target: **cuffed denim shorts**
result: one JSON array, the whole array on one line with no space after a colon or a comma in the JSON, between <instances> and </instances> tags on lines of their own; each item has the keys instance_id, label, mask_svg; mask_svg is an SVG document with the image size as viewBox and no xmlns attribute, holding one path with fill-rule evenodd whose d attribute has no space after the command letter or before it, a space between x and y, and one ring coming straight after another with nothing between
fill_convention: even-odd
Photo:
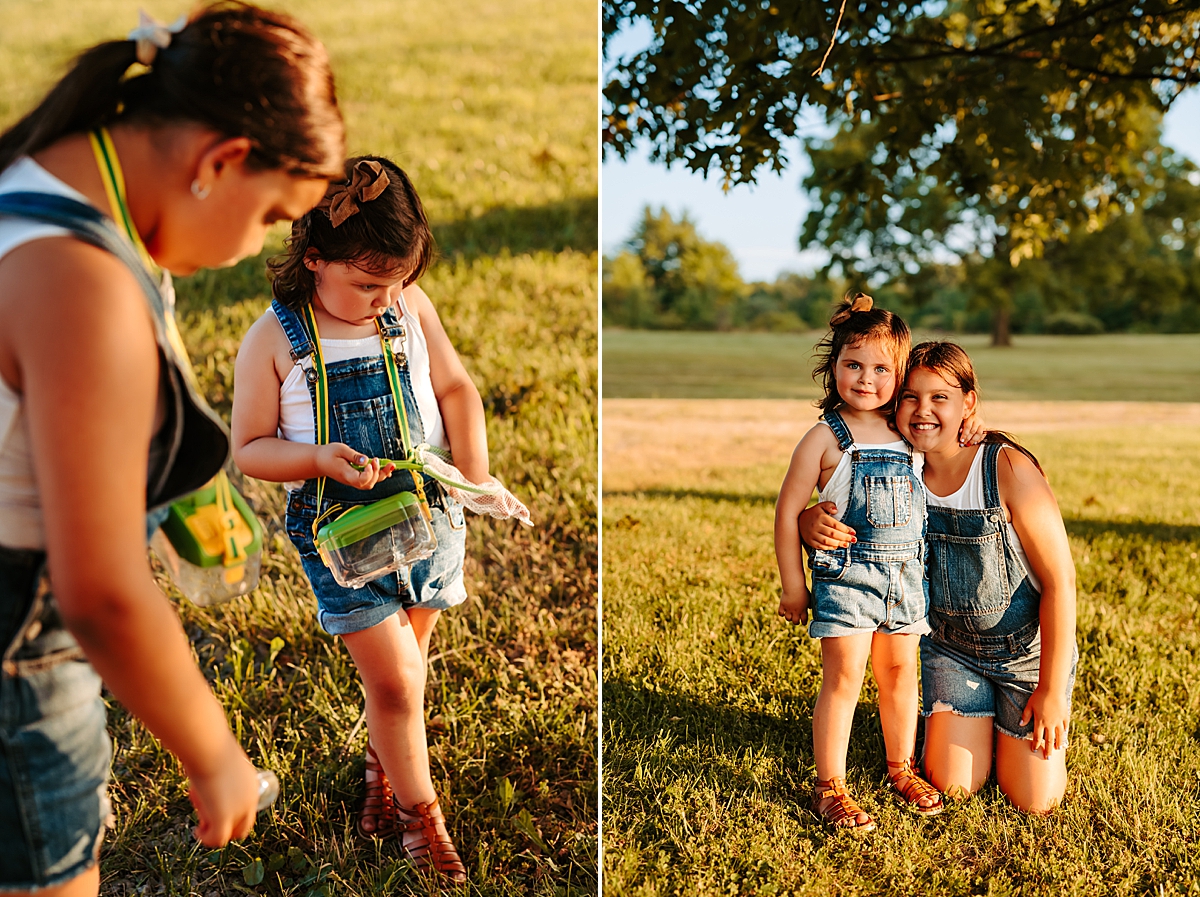
<instances>
[{"instance_id":1,"label":"cuffed denim shorts","mask_svg":"<svg viewBox=\"0 0 1200 897\"><path fill-rule=\"evenodd\" d=\"M935 712L948 711L964 717L993 717L995 730L1011 737L1023 740L1032 738L1033 721L1021 726L1020 721L1028 701L1040 680L1040 638L1028 653L1018 656L979 658L957 651L951 646L927 636L921 639L920 654L921 664L922 716L928 717ZM1075 648L1066 693L1069 708L1076 675L1078 652Z\"/></svg>"},{"instance_id":2,"label":"cuffed denim shorts","mask_svg":"<svg viewBox=\"0 0 1200 897\"><path fill-rule=\"evenodd\" d=\"M849 553L845 551L817 551L813 552L810 561L812 572L812 619L808 631L812 638L835 637L878 632L886 634L923 634L931 631L927 621L928 588L919 554L901 559L886 559L891 552Z\"/></svg>"},{"instance_id":3,"label":"cuffed denim shorts","mask_svg":"<svg viewBox=\"0 0 1200 897\"><path fill-rule=\"evenodd\" d=\"M83 657L73 637L62 627L52 595L46 590L31 598L43 554L0 547L0 650L6 658L0 672L0 891L23 891L63 884L91 868L98 860L98 850L111 812L106 790L111 752L100 678Z\"/></svg>"},{"instance_id":4,"label":"cuffed denim shorts","mask_svg":"<svg viewBox=\"0 0 1200 897\"><path fill-rule=\"evenodd\" d=\"M295 492L290 498L287 520L289 535L300 552L302 565L318 602L318 624L330 635L343 635L364 630L376 625L399 611L417 608L444 610L462 603L467 596L463 580L463 566L465 558L465 522L462 505L447 498L445 511L437 507L431 507L431 525L439 545L431 556L407 568L372 581L357 589L348 589L337 583L313 546L311 535L311 521L315 514L315 498Z\"/></svg>"}]
</instances>

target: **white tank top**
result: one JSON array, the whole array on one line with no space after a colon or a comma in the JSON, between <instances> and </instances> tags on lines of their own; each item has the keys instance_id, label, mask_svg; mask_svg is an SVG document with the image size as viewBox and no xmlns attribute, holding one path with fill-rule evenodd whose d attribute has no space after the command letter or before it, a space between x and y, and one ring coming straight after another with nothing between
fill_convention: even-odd
<instances>
[{"instance_id":1,"label":"white tank top","mask_svg":"<svg viewBox=\"0 0 1200 897\"><path fill-rule=\"evenodd\" d=\"M979 445L966 479L961 487L949 496L937 496L926 487L927 503L932 506L958 510L984 510L986 506L984 493L983 458L985 454L984 447ZM1026 553L1020 539L1011 523L1006 523L1007 533L1011 544L1026 573L1037 590L1041 592L1041 584L1029 565Z\"/></svg>"},{"instance_id":2,"label":"white tank top","mask_svg":"<svg viewBox=\"0 0 1200 897\"><path fill-rule=\"evenodd\" d=\"M882 444L868 444L852 443L850 447L842 456L826 484L818 493L820 502L830 501L836 503L835 519L842 520L848 505L851 485L851 455L852 451L887 450L907 454L909 450L908 444L902 440ZM923 455L913 452L913 468L919 478L922 472Z\"/></svg>"},{"instance_id":3,"label":"white tank top","mask_svg":"<svg viewBox=\"0 0 1200 897\"><path fill-rule=\"evenodd\" d=\"M22 397L0 376L0 544L13 548L41 549L45 547L43 520L34 474ZM0 193L28 191L57 194L86 203L88 199L51 174L28 157L19 159L0 174ZM69 235L65 229L11 217L0 217L0 260L16 248L38 239Z\"/></svg>"},{"instance_id":4,"label":"white tank top","mask_svg":"<svg viewBox=\"0 0 1200 897\"><path fill-rule=\"evenodd\" d=\"M394 348L406 352L411 383L425 432L424 442L432 446L448 450L449 444L432 384L428 346L418 317L410 312L401 293L398 304L406 334L402 348L400 337L393 341ZM293 366L280 388L279 437L289 441L307 444L315 444L315 425L311 398L302 367L298 364ZM374 335L358 339L320 339L322 351L327 364L356 358L379 356L382 349L379 336ZM293 490L303 485L303 480L285 483L286 489Z\"/></svg>"}]
</instances>

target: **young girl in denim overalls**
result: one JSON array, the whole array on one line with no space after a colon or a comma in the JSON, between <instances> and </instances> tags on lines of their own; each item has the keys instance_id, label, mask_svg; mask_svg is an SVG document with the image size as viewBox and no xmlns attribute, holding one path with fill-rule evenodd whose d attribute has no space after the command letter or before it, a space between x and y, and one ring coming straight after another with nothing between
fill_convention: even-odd
<instances>
[{"instance_id":1,"label":"young girl in denim overalls","mask_svg":"<svg viewBox=\"0 0 1200 897\"><path fill-rule=\"evenodd\" d=\"M853 716L869 654L879 691L880 715L891 784L905 804L918 815L934 815L943 809L941 797L914 769L917 710L917 656L919 639L928 629L926 588L923 575L924 495L911 448L890 426L887 417L902 379L910 346L909 329L897 315L873 308L871 298L860 294L851 300L848 296L830 320L831 331L820 346L825 389L822 419L796 447L776 507L775 544L782 585L779 613L792 623L804 623L811 603L810 636L821 640L822 684L813 713L813 736L817 783L812 808L829 824L862 833L875 828L875 821L856 804L846 789L846 757ZM839 517L858 532L857 542L842 551L811 551L812 598L805 582L798 519L818 486L822 501L834 501Z\"/></svg>"},{"instance_id":2,"label":"young girl in denim overalls","mask_svg":"<svg viewBox=\"0 0 1200 897\"><path fill-rule=\"evenodd\" d=\"M462 506L442 484L379 460L403 458L417 444L453 454L455 466L470 483L490 482L482 401L445 333L429 299L416 284L433 253L432 237L420 202L408 177L388 159L364 156L347 162L346 179L332 185L322 205L294 223L286 255L272 261L274 303L248 333L238 356L232 430L234 458L246 475L288 483L286 526L318 601L318 621L324 630L343 639L363 679L368 730L365 801L358 821L359 834L387 836L400 832L402 847L417 865L462 881L466 872L450 838L432 785L424 723L423 695L430 638L439 613L466 600L462 577L465 537ZM338 584L317 553L313 531L336 510L369 503L403 491L426 496L437 547L431 557L353 589ZM395 390L382 352L392 353L399 389ZM317 439L319 421L328 421L327 439Z\"/></svg>"},{"instance_id":3,"label":"young girl in denim overalls","mask_svg":"<svg viewBox=\"0 0 1200 897\"><path fill-rule=\"evenodd\" d=\"M951 437L963 419L973 415L977 400L975 375L968 355L954 343L932 342L915 346L897 410L897 425L908 440L925 453L924 479L929 501L928 547L931 630L921 645L926 770L931 780L948 793L973 793L988 779L994 751L998 785L1017 808L1044 814L1062 800L1066 784L1066 745L1077 652L1075 646L1075 572L1060 512L1037 461L1006 434L990 431L979 447L964 447Z\"/></svg>"}]
</instances>

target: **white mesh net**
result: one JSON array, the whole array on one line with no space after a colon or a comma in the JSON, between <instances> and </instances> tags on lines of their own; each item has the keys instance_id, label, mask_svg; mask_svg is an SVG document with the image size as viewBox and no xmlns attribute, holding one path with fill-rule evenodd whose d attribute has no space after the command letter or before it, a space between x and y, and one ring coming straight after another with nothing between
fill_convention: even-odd
<instances>
[{"instance_id":1,"label":"white mesh net","mask_svg":"<svg viewBox=\"0 0 1200 897\"><path fill-rule=\"evenodd\" d=\"M497 480L493 478L488 484L477 484L470 482L458 469L425 446L420 446L416 451L417 460L424 466L424 472L441 483L452 498L477 514L490 516L499 519L515 519L524 525L533 526L526 506Z\"/></svg>"}]
</instances>

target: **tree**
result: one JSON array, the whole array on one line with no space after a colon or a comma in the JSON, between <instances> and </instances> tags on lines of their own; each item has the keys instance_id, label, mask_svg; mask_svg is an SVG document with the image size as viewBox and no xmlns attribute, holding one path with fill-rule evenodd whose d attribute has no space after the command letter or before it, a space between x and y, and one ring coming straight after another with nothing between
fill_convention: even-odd
<instances>
[{"instance_id":1,"label":"tree","mask_svg":"<svg viewBox=\"0 0 1200 897\"><path fill-rule=\"evenodd\" d=\"M605 262L603 312L606 322L631 327L656 327L674 329L725 329L731 324L733 307L744 287L732 254L722 243L703 240L686 213L677 222L665 208L655 213L647 207L622 253Z\"/></svg>"},{"instance_id":2,"label":"tree","mask_svg":"<svg viewBox=\"0 0 1200 897\"><path fill-rule=\"evenodd\" d=\"M806 225L805 236L835 249L836 261L859 270L875 265L894 274L926 261L941 247L990 259L986 269L998 340L1004 341L1020 261L1040 256L1049 242L1099 229L1119 213L1140 207L1163 162L1157 131L1163 111L1185 86L1200 83L1200 3L1195 0L952 0L935 3L905 0L818 0L793 4L699 0L687 4L657 0L604 0L605 39L624 23L644 17L655 30L651 47L615 64L606 89L605 151L625 155L638 140L650 144L652 158L721 176L728 185L753 181L758 170L787 167L783 141L797 135L803 108L816 110L838 133L815 147L820 173L809 178L823 204L817 220Z\"/></svg>"}]
</instances>

